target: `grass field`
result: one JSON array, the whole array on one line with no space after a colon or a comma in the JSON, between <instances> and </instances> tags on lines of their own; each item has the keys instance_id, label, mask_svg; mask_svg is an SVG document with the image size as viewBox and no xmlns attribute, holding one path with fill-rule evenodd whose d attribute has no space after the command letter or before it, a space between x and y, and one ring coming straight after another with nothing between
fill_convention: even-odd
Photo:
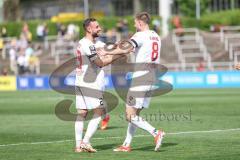
<instances>
[{"instance_id":1,"label":"grass field","mask_svg":"<svg viewBox=\"0 0 240 160\"><path fill-rule=\"evenodd\" d=\"M61 100L68 97L57 93L49 91L36 91L0 92L0 160L58 160L103 159L130 160L161 159L194 160L199 159L236 160L240 158L240 89L195 89L191 90L175 90L166 95L157 98L153 98L150 108L143 113L143 117L148 118L152 114L161 113L162 117L151 120L151 124L163 129L168 133L165 138L160 152L153 152L154 147L153 138L143 131L138 129L132 145L133 151L130 153L116 153L111 150L121 144L124 139L126 130L127 124L123 118L124 110L122 101L117 108L110 113L111 119L109 129L105 131L98 130L92 141L93 146L99 151L95 154L85 153L78 154L73 152L74 144L74 123L61 121L55 116L54 111L55 105Z\"/></svg>"}]
</instances>

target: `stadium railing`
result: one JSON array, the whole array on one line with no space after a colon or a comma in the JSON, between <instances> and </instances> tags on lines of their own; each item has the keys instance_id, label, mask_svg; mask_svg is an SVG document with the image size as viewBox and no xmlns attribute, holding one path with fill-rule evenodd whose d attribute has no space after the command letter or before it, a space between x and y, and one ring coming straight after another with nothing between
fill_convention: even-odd
<instances>
[{"instance_id":1,"label":"stadium railing","mask_svg":"<svg viewBox=\"0 0 240 160\"><path fill-rule=\"evenodd\" d=\"M180 32L184 34L188 34L190 36L186 36L182 37L184 41L185 40L189 40L187 39L192 40L196 40L197 42L200 34L198 29L194 28L184 28L180 30L178 29L174 29L173 31L172 38L173 44L177 44L174 42L177 42L177 39L180 38L182 38L177 35L179 32ZM191 36L192 35L194 36Z\"/></svg>"},{"instance_id":2,"label":"stadium railing","mask_svg":"<svg viewBox=\"0 0 240 160\"><path fill-rule=\"evenodd\" d=\"M235 52L240 51L240 42L236 43L231 43L229 46L229 59L231 60L235 59L234 60L236 59L234 58Z\"/></svg>"},{"instance_id":3,"label":"stadium railing","mask_svg":"<svg viewBox=\"0 0 240 160\"><path fill-rule=\"evenodd\" d=\"M56 41L58 37L57 35L52 35L54 36L46 36L44 39L44 49L47 50L49 49L49 46L52 46L50 44Z\"/></svg>"},{"instance_id":4,"label":"stadium railing","mask_svg":"<svg viewBox=\"0 0 240 160\"><path fill-rule=\"evenodd\" d=\"M2 57L3 60L6 59L8 50L10 49L10 45L12 40L17 38L15 37L4 37L6 38L2 38L3 42Z\"/></svg>"},{"instance_id":5,"label":"stadium railing","mask_svg":"<svg viewBox=\"0 0 240 160\"><path fill-rule=\"evenodd\" d=\"M200 64L194 63L185 63L184 66L185 64L184 68L183 68L181 63L169 63L165 64L162 65L165 65L167 67L169 71L197 71L197 69L199 65ZM234 70L234 68L235 62L213 62L211 63L212 67L211 71L226 70ZM210 70L207 68L203 69L206 70ZM237 56L240 56L240 52L239 55Z\"/></svg>"},{"instance_id":6,"label":"stadium railing","mask_svg":"<svg viewBox=\"0 0 240 160\"><path fill-rule=\"evenodd\" d=\"M225 36L224 43L224 47L226 51L229 51L229 45L232 43L236 42L236 40L240 42L240 34L232 34Z\"/></svg>"},{"instance_id":7,"label":"stadium railing","mask_svg":"<svg viewBox=\"0 0 240 160\"><path fill-rule=\"evenodd\" d=\"M223 43L226 36L227 35L230 33L236 32L235 33L240 31L240 26L224 26L220 28L220 39L222 43Z\"/></svg>"},{"instance_id":8,"label":"stadium railing","mask_svg":"<svg viewBox=\"0 0 240 160\"><path fill-rule=\"evenodd\" d=\"M60 56L63 55L73 55L75 53L76 43L73 41L57 40L56 42L51 44L51 54L54 58L55 56L55 63L57 66L60 62Z\"/></svg>"},{"instance_id":9,"label":"stadium railing","mask_svg":"<svg viewBox=\"0 0 240 160\"><path fill-rule=\"evenodd\" d=\"M223 26L225 27L221 27L220 32L220 39L223 44L224 42L224 46L225 50L229 53L229 58L230 60L234 60L235 62L234 57L235 57L234 54L235 50L239 50L240 44L240 26Z\"/></svg>"},{"instance_id":10,"label":"stadium railing","mask_svg":"<svg viewBox=\"0 0 240 160\"><path fill-rule=\"evenodd\" d=\"M178 60L180 61L182 69L186 69L187 65L186 64L189 60L193 61L197 59L202 58L207 62L208 69L212 71L211 57L207 50L207 48L204 42L199 30L195 28L183 28L181 31L181 36L178 35L179 31L179 29L173 30L172 40L174 45L175 45L176 52L178 56Z\"/></svg>"},{"instance_id":11,"label":"stadium railing","mask_svg":"<svg viewBox=\"0 0 240 160\"><path fill-rule=\"evenodd\" d=\"M234 54L234 65L237 65L239 63L240 59L239 57L239 61L238 58L239 56L240 58L240 51L236 51Z\"/></svg>"}]
</instances>

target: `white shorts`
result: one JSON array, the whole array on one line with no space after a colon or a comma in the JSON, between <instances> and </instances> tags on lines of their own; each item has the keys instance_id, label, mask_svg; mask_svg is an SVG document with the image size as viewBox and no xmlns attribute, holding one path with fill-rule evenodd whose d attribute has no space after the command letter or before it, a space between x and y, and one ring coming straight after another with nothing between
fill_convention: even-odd
<instances>
[{"instance_id":1,"label":"white shorts","mask_svg":"<svg viewBox=\"0 0 240 160\"><path fill-rule=\"evenodd\" d=\"M153 94L153 90L159 87L155 86L155 85L157 81L156 71L155 68L151 68L150 66L146 66L146 69L148 69L148 71L138 71L133 73L133 79L130 86L129 91L127 95L127 100L126 104L129 106L139 109L146 108L148 108ZM147 77L136 79L135 78L143 76L143 75L147 75ZM144 84L146 85L143 85Z\"/></svg>"},{"instance_id":2,"label":"white shorts","mask_svg":"<svg viewBox=\"0 0 240 160\"><path fill-rule=\"evenodd\" d=\"M151 96L152 92L151 91L153 87L154 89L154 86L153 85L150 85L146 86L136 87L132 87L128 90L130 90L130 92L128 92L127 97L127 102L125 103L129 104L127 105L138 109L148 108L151 100ZM135 94L134 92L136 91L139 93ZM131 92L132 90L133 92Z\"/></svg>"},{"instance_id":3,"label":"white shorts","mask_svg":"<svg viewBox=\"0 0 240 160\"><path fill-rule=\"evenodd\" d=\"M83 94L87 92L85 90L85 92L80 88L76 88L76 109L85 109L90 110L98 108L103 108L105 107L103 99L103 91L99 91L99 93L95 94L95 96L90 98L88 94Z\"/></svg>"},{"instance_id":4,"label":"white shorts","mask_svg":"<svg viewBox=\"0 0 240 160\"><path fill-rule=\"evenodd\" d=\"M85 109L90 110L103 107L105 106L105 104L103 100L104 86L104 74L102 73L100 74L99 74L95 82L91 83L86 83L84 80L84 75L76 75L75 87L76 97L76 109Z\"/></svg>"}]
</instances>

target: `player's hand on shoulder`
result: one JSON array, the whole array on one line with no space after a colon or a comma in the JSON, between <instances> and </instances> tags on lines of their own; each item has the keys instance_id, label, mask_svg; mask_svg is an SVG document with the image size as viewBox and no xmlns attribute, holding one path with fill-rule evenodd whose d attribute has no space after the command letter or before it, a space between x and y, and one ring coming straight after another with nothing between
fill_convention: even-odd
<instances>
[{"instance_id":1,"label":"player's hand on shoulder","mask_svg":"<svg viewBox=\"0 0 240 160\"><path fill-rule=\"evenodd\" d=\"M131 43L127 40L124 40L118 43L119 50L120 48L124 54L129 54L127 53L133 52L134 48Z\"/></svg>"}]
</instances>

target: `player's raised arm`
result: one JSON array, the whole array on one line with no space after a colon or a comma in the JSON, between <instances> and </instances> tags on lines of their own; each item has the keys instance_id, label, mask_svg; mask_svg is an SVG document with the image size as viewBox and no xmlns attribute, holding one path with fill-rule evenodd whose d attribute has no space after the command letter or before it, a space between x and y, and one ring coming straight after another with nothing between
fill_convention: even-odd
<instances>
[{"instance_id":1,"label":"player's raised arm","mask_svg":"<svg viewBox=\"0 0 240 160\"><path fill-rule=\"evenodd\" d=\"M143 41L145 37L144 33L142 32L138 32L136 33L128 40L121 41L120 43L116 44L115 44L113 48L108 49L108 45L102 50L98 51L98 54L101 55L108 55L127 54L131 53L134 49L139 47L142 46Z\"/></svg>"},{"instance_id":2,"label":"player's raised arm","mask_svg":"<svg viewBox=\"0 0 240 160\"><path fill-rule=\"evenodd\" d=\"M86 49L87 56L91 62L92 62L98 66L101 67L103 67L110 64L117 59L126 55L122 54L123 55L101 55L97 54L97 50L94 46L90 46L89 49ZM87 48L85 47L83 46L83 48Z\"/></svg>"},{"instance_id":3,"label":"player's raised arm","mask_svg":"<svg viewBox=\"0 0 240 160\"><path fill-rule=\"evenodd\" d=\"M78 51L85 53L85 54L91 62L95 64L99 67L103 67L110 64L111 63L117 59L126 55L122 54L117 55L101 55L97 54L97 50L94 45L93 45L89 47L87 45L83 46L83 45L77 49L80 50Z\"/></svg>"},{"instance_id":4,"label":"player's raised arm","mask_svg":"<svg viewBox=\"0 0 240 160\"><path fill-rule=\"evenodd\" d=\"M119 58L123 57L124 56L126 55L115 54L117 55L107 55L101 56L103 55L98 55L98 56L94 61L95 64L100 67L103 67L110 64Z\"/></svg>"}]
</instances>

